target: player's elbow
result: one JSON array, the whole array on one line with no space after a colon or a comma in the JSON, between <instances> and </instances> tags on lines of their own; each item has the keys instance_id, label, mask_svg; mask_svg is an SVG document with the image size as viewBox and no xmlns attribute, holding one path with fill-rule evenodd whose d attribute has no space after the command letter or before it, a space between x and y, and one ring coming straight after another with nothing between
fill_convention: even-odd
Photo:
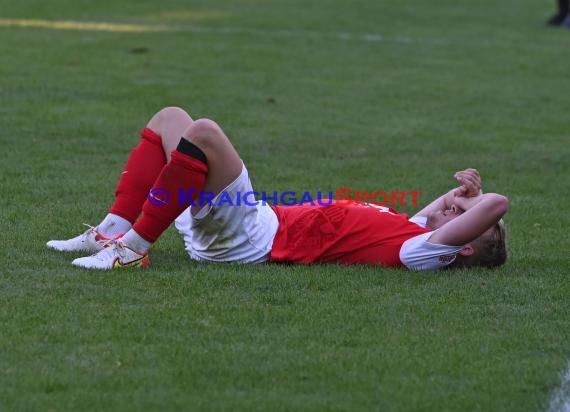
<instances>
[{"instance_id":1,"label":"player's elbow","mask_svg":"<svg viewBox=\"0 0 570 412\"><path fill-rule=\"evenodd\" d=\"M496 216L501 217L508 211L509 205L509 201L507 197L503 195L494 193L487 194L490 199L489 200L492 206L493 212Z\"/></svg>"}]
</instances>

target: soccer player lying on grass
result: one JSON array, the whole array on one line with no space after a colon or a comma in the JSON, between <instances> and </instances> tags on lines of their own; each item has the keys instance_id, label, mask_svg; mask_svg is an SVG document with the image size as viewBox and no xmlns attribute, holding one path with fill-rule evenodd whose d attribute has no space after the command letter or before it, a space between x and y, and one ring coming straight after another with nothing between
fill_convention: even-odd
<instances>
[{"instance_id":1,"label":"soccer player lying on grass","mask_svg":"<svg viewBox=\"0 0 570 412\"><path fill-rule=\"evenodd\" d=\"M47 246L60 251L86 251L94 255L73 260L72 265L96 269L109 269L128 266L146 266L150 264L148 249L173 222L183 237L190 257L197 261L253 263L272 262L308 263L374 264L393 267L406 267L413 270L430 270L454 266L498 266L506 261L504 226L501 219L508 209L508 198L498 194L481 192L481 179L475 168L458 172L454 175L461 185L438 198L411 218L392 209L365 203L333 202L329 205L270 206L261 202L253 205L213 201L202 206L197 200L202 191L235 198L253 190L245 166L224 132L215 122L206 119L194 120L181 108L168 107L154 115L142 132L142 140L131 153L117 186L115 200L107 215L99 225L72 239L48 241ZM169 195L184 194L186 203L173 198L169 202L164 196L165 190Z\"/></svg>"}]
</instances>

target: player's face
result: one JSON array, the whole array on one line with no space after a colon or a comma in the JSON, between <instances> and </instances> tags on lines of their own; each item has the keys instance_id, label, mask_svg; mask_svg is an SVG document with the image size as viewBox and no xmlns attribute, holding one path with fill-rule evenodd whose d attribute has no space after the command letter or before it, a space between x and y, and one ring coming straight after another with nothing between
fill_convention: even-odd
<instances>
[{"instance_id":1,"label":"player's face","mask_svg":"<svg viewBox=\"0 0 570 412\"><path fill-rule=\"evenodd\" d=\"M461 209L454 205L452 205L451 208L443 211L439 211L435 212L428 216L427 222L427 226L435 230L452 220L461 215L463 212Z\"/></svg>"}]
</instances>

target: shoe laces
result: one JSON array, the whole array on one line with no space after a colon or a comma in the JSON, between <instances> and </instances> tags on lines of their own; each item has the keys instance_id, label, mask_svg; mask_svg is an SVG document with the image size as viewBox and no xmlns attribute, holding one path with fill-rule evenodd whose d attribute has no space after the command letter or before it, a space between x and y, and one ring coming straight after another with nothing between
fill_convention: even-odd
<instances>
[{"instance_id":1,"label":"shoe laces","mask_svg":"<svg viewBox=\"0 0 570 412\"><path fill-rule=\"evenodd\" d=\"M96 232L96 227L88 224L87 223L83 223L84 227L85 226L89 228L83 233L84 236L88 235L92 232Z\"/></svg>"},{"instance_id":2,"label":"shoe laces","mask_svg":"<svg viewBox=\"0 0 570 412\"><path fill-rule=\"evenodd\" d=\"M113 257L117 255L122 259L124 259L126 255L126 251L123 243L117 240L113 239L106 240L100 241L104 248L100 251L93 255L93 257L99 260L103 261Z\"/></svg>"},{"instance_id":3,"label":"shoe laces","mask_svg":"<svg viewBox=\"0 0 570 412\"><path fill-rule=\"evenodd\" d=\"M120 236L113 238L109 238L99 232L98 231L96 226L93 226L86 223L83 223L84 227L85 226L89 228L83 233L83 237L86 238L93 233L94 235L94 241L104 247L108 246L109 240L116 240L117 238L122 236L122 233ZM97 236L101 236L98 239Z\"/></svg>"}]
</instances>

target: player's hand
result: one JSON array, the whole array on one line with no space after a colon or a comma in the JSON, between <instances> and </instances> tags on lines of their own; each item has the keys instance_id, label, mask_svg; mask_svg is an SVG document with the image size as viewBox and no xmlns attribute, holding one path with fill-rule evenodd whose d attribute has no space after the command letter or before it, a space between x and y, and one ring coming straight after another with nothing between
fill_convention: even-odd
<instances>
[{"instance_id":1,"label":"player's hand","mask_svg":"<svg viewBox=\"0 0 570 412\"><path fill-rule=\"evenodd\" d=\"M456 189L454 193L455 197L475 197L482 194L481 183L481 179L478 170L471 168L465 170L456 172L454 176L462 185Z\"/></svg>"}]
</instances>

